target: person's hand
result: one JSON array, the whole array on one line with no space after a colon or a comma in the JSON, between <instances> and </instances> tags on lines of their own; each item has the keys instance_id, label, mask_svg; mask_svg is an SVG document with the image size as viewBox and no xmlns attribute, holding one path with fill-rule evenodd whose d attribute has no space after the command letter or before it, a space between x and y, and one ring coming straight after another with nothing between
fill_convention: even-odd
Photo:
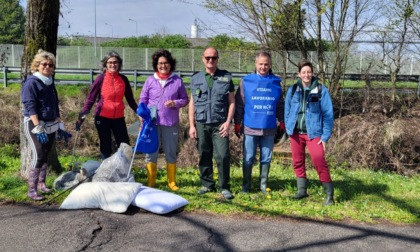
<instances>
[{"instance_id":1,"label":"person's hand","mask_svg":"<svg viewBox=\"0 0 420 252\"><path fill-rule=\"evenodd\" d=\"M69 142L69 138L72 137L72 134L69 133L64 130L60 129L59 129L56 134L56 140L58 140L58 141L62 139L64 139L65 143L67 144Z\"/></svg>"},{"instance_id":2,"label":"person's hand","mask_svg":"<svg viewBox=\"0 0 420 252\"><path fill-rule=\"evenodd\" d=\"M85 119L87 114L90 114L88 113L90 112L87 111L79 113L78 120L76 121L76 125L75 129L76 131L80 131L81 126L83 123Z\"/></svg>"},{"instance_id":3,"label":"person's hand","mask_svg":"<svg viewBox=\"0 0 420 252\"><path fill-rule=\"evenodd\" d=\"M284 121L281 121L278 127L279 127L280 131L285 132L286 131Z\"/></svg>"},{"instance_id":4,"label":"person's hand","mask_svg":"<svg viewBox=\"0 0 420 252\"><path fill-rule=\"evenodd\" d=\"M45 131L44 125L40 123L41 124L36 125L31 131L32 133L36 135L38 142L41 142L39 143L44 144L48 142L49 138L48 139L48 135Z\"/></svg>"},{"instance_id":5,"label":"person's hand","mask_svg":"<svg viewBox=\"0 0 420 252\"><path fill-rule=\"evenodd\" d=\"M324 145L323 146L323 147L324 153L326 148L326 143L321 140L317 143L320 144Z\"/></svg>"},{"instance_id":6,"label":"person's hand","mask_svg":"<svg viewBox=\"0 0 420 252\"><path fill-rule=\"evenodd\" d=\"M240 124L235 124L235 129L234 127L235 135L239 138L240 138L242 133L242 129Z\"/></svg>"},{"instance_id":7,"label":"person's hand","mask_svg":"<svg viewBox=\"0 0 420 252\"><path fill-rule=\"evenodd\" d=\"M176 104L174 100L169 100L164 103L165 107L170 108L176 108Z\"/></svg>"},{"instance_id":8,"label":"person's hand","mask_svg":"<svg viewBox=\"0 0 420 252\"><path fill-rule=\"evenodd\" d=\"M190 138L196 139L197 138L197 134L196 129L194 126L190 126L189 133Z\"/></svg>"},{"instance_id":9,"label":"person's hand","mask_svg":"<svg viewBox=\"0 0 420 252\"><path fill-rule=\"evenodd\" d=\"M220 136L223 137L228 137L229 135L230 122L226 122L222 124L219 129L220 133Z\"/></svg>"}]
</instances>

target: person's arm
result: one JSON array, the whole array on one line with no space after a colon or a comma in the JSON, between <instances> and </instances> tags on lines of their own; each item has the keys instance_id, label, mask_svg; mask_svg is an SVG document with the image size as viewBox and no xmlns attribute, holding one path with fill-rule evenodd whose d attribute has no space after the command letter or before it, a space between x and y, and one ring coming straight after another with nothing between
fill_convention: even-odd
<instances>
[{"instance_id":1,"label":"person's arm","mask_svg":"<svg viewBox=\"0 0 420 252\"><path fill-rule=\"evenodd\" d=\"M58 93L56 88L55 84L53 84L53 88L55 93L57 102L56 105L57 117L57 121L61 122L60 116L59 103Z\"/></svg>"},{"instance_id":2,"label":"person's arm","mask_svg":"<svg viewBox=\"0 0 420 252\"><path fill-rule=\"evenodd\" d=\"M179 89L178 87L178 91L179 99L175 100L175 104L176 108L178 108L185 107L188 103L188 95L184 84L181 78Z\"/></svg>"},{"instance_id":3,"label":"person's arm","mask_svg":"<svg viewBox=\"0 0 420 252\"><path fill-rule=\"evenodd\" d=\"M84 105L82 109L82 113L85 112L89 112L94 104L95 104L97 98L100 93L102 84L104 78L103 74L102 74L98 76L93 83L90 91L87 97Z\"/></svg>"},{"instance_id":4,"label":"person's arm","mask_svg":"<svg viewBox=\"0 0 420 252\"><path fill-rule=\"evenodd\" d=\"M136 102L134 98L130 83L129 82L126 76L123 75L122 74L125 85L125 96L126 100L130 107L134 112L135 114L137 111L137 107L138 107Z\"/></svg>"},{"instance_id":5,"label":"person's arm","mask_svg":"<svg viewBox=\"0 0 420 252\"><path fill-rule=\"evenodd\" d=\"M228 113L226 121L222 124L219 130L220 130L220 135L223 137L227 137L229 136L230 126L231 121L235 112L235 99L234 92L230 92L228 96Z\"/></svg>"},{"instance_id":6,"label":"person's arm","mask_svg":"<svg viewBox=\"0 0 420 252\"><path fill-rule=\"evenodd\" d=\"M241 125L243 123L244 113L244 101L243 84L243 80L241 80L240 84L236 92L235 97L235 108L234 119L234 123L237 124Z\"/></svg>"},{"instance_id":7,"label":"person's arm","mask_svg":"<svg viewBox=\"0 0 420 252\"><path fill-rule=\"evenodd\" d=\"M288 129L287 127L288 125L289 115L291 107L291 99L292 87L294 86L292 86L288 88L286 93L286 97L284 105L284 121L286 129L286 134L289 130L289 133L293 132L294 129Z\"/></svg>"},{"instance_id":8,"label":"person's arm","mask_svg":"<svg viewBox=\"0 0 420 252\"><path fill-rule=\"evenodd\" d=\"M150 80L150 76L145 82L143 86L140 94L139 103L143 103L147 105L148 105L149 101L149 96Z\"/></svg>"},{"instance_id":9,"label":"person's arm","mask_svg":"<svg viewBox=\"0 0 420 252\"><path fill-rule=\"evenodd\" d=\"M276 105L276 117L279 122L284 122L284 111L285 105L284 99L280 88L280 96L278 101Z\"/></svg>"},{"instance_id":10,"label":"person's arm","mask_svg":"<svg viewBox=\"0 0 420 252\"><path fill-rule=\"evenodd\" d=\"M190 97L190 98L188 114L190 130L189 128L189 134L190 138L194 138L195 139L197 138L197 134L195 124L195 114L194 110L195 110L193 98L192 94Z\"/></svg>"},{"instance_id":11,"label":"person's arm","mask_svg":"<svg viewBox=\"0 0 420 252\"><path fill-rule=\"evenodd\" d=\"M328 141L332 134L334 119L334 115L332 102L331 97L328 90L325 86L322 85L321 106L321 110L323 123L322 124L323 126L321 140L324 144Z\"/></svg>"}]
</instances>

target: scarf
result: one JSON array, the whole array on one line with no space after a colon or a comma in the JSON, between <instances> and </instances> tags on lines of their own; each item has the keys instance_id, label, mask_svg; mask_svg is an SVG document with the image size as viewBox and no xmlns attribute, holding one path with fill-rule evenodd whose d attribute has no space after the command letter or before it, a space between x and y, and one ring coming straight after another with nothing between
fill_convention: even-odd
<instances>
[{"instance_id":1,"label":"scarf","mask_svg":"<svg viewBox=\"0 0 420 252\"><path fill-rule=\"evenodd\" d=\"M33 73L34 76L41 80L44 84L48 86L52 84L53 80L52 82L52 78L50 75L49 77L42 75L40 72L37 72Z\"/></svg>"},{"instance_id":2,"label":"scarf","mask_svg":"<svg viewBox=\"0 0 420 252\"><path fill-rule=\"evenodd\" d=\"M171 72L168 74L162 74L158 72L155 73L157 77L161 80L165 80L169 78L172 74L172 72Z\"/></svg>"}]
</instances>

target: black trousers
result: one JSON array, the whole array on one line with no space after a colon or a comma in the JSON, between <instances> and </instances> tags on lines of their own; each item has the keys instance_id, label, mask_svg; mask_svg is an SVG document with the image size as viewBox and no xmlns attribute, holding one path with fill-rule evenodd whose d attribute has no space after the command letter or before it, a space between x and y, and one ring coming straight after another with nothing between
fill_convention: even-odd
<instances>
[{"instance_id":1,"label":"black trousers","mask_svg":"<svg viewBox=\"0 0 420 252\"><path fill-rule=\"evenodd\" d=\"M130 144L129 139L128 133L125 121L125 118L111 119L98 116L95 116L95 126L98 132L100 143L100 151L103 159L110 157L112 154L113 145L112 147L112 135L114 135L115 141L117 145L117 149L120 145L122 143Z\"/></svg>"},{"instance_id":2,"label":"black trousers","mask_svg":"<svg viewBox=\"0 0 420 252\"><path fill-rule=\"evenodd\" d=\"M31 150L32 156L31 162L30 164L31 168L40 168L44 163L45 165L48 161L48 156L50 152L55 141L55 132L50 134L48 134L48 142L44 144L41 144L37 139L36 135L31 132L31 130L35 127L32 121L33 120L24 120L24 133L28 141L29 146Z\"/></svg>"}]
</instances>

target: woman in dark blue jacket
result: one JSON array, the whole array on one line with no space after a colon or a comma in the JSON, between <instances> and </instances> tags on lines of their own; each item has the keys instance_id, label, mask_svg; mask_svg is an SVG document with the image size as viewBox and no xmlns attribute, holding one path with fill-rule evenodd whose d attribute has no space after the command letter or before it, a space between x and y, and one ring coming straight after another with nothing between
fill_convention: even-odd
<instances>
[{"instance_id":1,"label":"woman in dark blue jacket","mask_svg":"<svg viewBox=\"0 0 420 252\"><path fill-rule=\"evenodd\" d=\"M59 104L57 93L54 83L53 76L56 60L54 54L40 50L35 56L32 62L31 67L32 75L28 76L22 88L22 92L21 97L24 108L24 132L32 152L32 158L28 181L28 197L34 200L42 200L43 198L37 191L48 193L50 189L46 187L45 182L47 170L47 159L55 140L55 134L58 129L65 130L61 121L58 104Z\"/></svg>"},{"instance_id":2,"label":"woman in dark blue jacket","mask_svg":"<svg viewBox=\"0 0 420 252\"><path fill-rule=\"evenodd\" d=\"M308 197L307 190L308 181L306 177L305 158L305 147L307 146L314 166L323 185L326 195L326 199L323 205L330 205L334 204L333 196L334 190L329 170L328 165L325 159L325 146L332 133L334 116L331 98L328 89L323 85L319 83L317 78L313 76L313 66L311 62L304 60L298 64L298 74L299 78L298 82L289 88L286 96L285 105L285 125L287 134L290 136L293 166L297 179L298 193L293 198L300 199Z\"/></svg>"}]
</instances>

